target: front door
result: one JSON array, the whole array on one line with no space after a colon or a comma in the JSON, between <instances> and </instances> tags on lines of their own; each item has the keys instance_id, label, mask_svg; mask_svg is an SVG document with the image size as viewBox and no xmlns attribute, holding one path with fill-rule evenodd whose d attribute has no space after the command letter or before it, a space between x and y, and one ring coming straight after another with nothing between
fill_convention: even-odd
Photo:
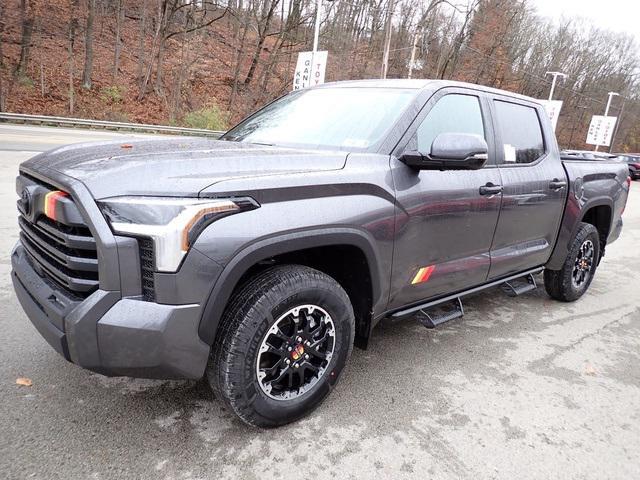
<instances>
[{"instance_id":1,"label":"front door","mask_svg":"<svg viewBox=\"0 0 640 480\"><path fill-rule=\"evenodd\" d=\"M389 309L397 308L430 298L465 289L485 282L490 268L490 250L500 210L501 194L480 187L500 185L500 172L495 166L495 153L492 125L486 110L486 100L483 93L465 89L456 88L439 91L428 101L395 151L391 161L391 169L397 197L396 230L391 292ZM429 153L434 138L441 133L469 133L483 136L489 147L489 161L484 168L477 170L418 170L408 167L396 159L402 152L411 150Z\"/></svg>"},{"instance_id":2,"label":"front door","mask_svg":"<svg viewBox=\"0 0 640 480\"><path fill-rule=\"evenodd\" d=\"M491 252L491 266L489 278L496 279L545 264L552 253L563 213L567 195L567 178L558 153L557 147L550 130L544 131L541 127L541 119L545 114L541 107L535 104L527 105L522 102L514 103L507 98L495 97L490 100L496 132L497 153L503 188L502 207Z\"/></svg>"}]
</instances>

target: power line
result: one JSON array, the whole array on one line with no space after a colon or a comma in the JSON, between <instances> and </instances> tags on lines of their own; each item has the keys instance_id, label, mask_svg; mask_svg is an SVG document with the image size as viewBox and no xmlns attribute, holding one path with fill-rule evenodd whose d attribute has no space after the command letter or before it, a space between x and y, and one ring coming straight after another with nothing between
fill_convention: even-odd
<instances>
[{"instance_id":1,"label":"power line","mask_svg":"<svg viewBox=\"0 0 640 480\"><path fill-rule=\"evenodd\" d=\"M589 96L568 87L562 86L557 87L561 89L569 92L582 98L601 105L606 105L607 102ZM484 53L462 43L462 41L459 41L460 46L476 53L484 56L496 62L508 65L514 67L513 63L498 59L490 55ZM518 72L535 78L549 86L551 85L551 82L545 78L522 69L517 71ZM640 115L629 115L629 117L640 121Z\"/></svg>"}]
</instances>

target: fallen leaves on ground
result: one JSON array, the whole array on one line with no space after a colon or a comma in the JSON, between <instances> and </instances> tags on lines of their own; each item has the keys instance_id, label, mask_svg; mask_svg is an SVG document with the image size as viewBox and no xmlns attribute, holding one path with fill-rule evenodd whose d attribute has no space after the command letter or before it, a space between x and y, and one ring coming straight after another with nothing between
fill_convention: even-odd
<instances>
[{"instance_id":1,"label":"fallen leaves on ground","mask_svg":"<svg viewBox=\"0 0 640 480\"><path fill-rule=\"evenodd\" d=\"M16 379L16 383L17 385L31 387L33 383L31 379L24 377L20 377Z\"/></svg>"}]
</instances>

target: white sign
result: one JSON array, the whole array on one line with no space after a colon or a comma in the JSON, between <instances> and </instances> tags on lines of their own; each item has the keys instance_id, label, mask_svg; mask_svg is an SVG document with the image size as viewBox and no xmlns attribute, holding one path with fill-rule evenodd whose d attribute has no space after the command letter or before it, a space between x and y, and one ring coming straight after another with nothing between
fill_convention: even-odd
<instances>
[{"instance_id":1,"label":"white sign","mask_svg":"<svg viewBox=\"0 0 640 480\"><path fill-rule=\"evenodd\" d=\"M413 62L409 61L407 63L407 68L411 68L413 70L422 70L424 67L424 63L422 59L415 59Z\"/></svg>"},{"instance_id":2,"label":"white sign","mask_svg":"<svg viewBox=\"0 0 640 480\"><path fill-rule=\"evenodd\" d=\"M552 125L554 132L555 132L557 126L558 120L563 103L562 101L558 100L539 100L544 106Z\"/></svg>"},{"instance_id":3,"label":"white sign","mask_svg":"<svg viewBox=\"0 0 640 480\"><path fill-rule=\"evenodd\" d=\"M590 124L586 141L587 144L603 146L610 146L617 118L609 116L607 117L594 115Z\"/></svg>"},{"instance_id":4,"label":"white sign","mask_svg":"<svg viewBox=\"0 0 640 480\"><path fill-rule=\"evenodd\" d=\"M504 160L505 162L514 163L516 162L516 147L510 144L504 144Z\"/></svg>"},{"instance_id":5,"label":"white sign","mask_svg":"<svg viewBox=\"0 0 640 480\"><path fill-rule=\"evenodd\" d=\"M298 56L296 67L293 80L293 90L296 90L325 83L324 82L328 51L317 51L314 56L312 52L300 52Z\"/></svg>"}]
</instances>

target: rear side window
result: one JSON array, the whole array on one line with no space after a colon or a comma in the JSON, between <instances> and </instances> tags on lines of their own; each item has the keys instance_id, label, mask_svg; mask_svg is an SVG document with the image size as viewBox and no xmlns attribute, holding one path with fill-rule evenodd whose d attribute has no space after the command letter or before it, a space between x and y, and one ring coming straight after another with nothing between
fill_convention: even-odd
<instances>
[{"instance_id":1,"label":"rear side window","mask_svg":"<svg viewBox=\"0 0 640 480\"><path fill-rule=\"evenodd\" d=\"M543 136L538 114L533 107L495 100L495 107L498 126L501 136L504 152L504 160L506 164L514 163L523 164L535 162L545 153Z\"/></svg>"},{"instance_id":2,"label":"rear side window","mask_svg":"<svg viewBox=\"0 0 640 480\"><path fill-rule=\"evenodd\" d=\"M416 136L417 140L417 150L423 153L430 153L433 141L440 133L458 133L477 134L484 138L485 136L479 98L471 95L455 94L450 94L441 98L431 109L418 128Z\"/></svg>"}]
</instances>

